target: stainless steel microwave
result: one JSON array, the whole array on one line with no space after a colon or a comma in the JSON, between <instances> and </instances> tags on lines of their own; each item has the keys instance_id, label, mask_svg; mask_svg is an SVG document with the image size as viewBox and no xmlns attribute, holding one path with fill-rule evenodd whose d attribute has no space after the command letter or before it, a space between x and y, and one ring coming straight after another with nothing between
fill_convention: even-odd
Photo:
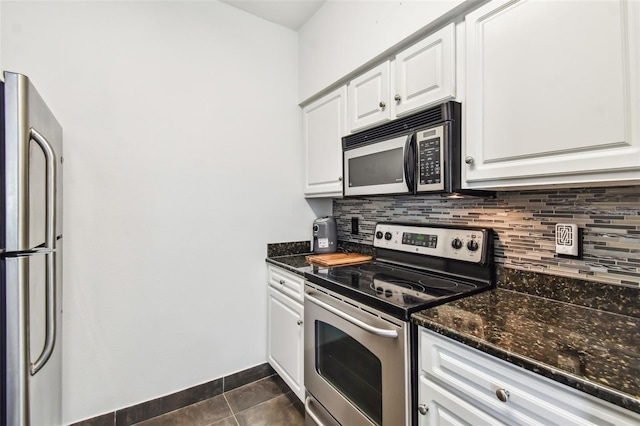
<instances>
[{"instance_id":1,"label":"stainless steel microwave","mask_svg":"<svg viewBox=\"0 0 640 426\"><path fill-rule=\"evenodd\" d=\"M343 193L344 197L392 194L424 194L492 196L496 193L488 191L466 190L461 188L461 103L450 101L425 110L343 138Z\"/></svg>"}]
</instances>

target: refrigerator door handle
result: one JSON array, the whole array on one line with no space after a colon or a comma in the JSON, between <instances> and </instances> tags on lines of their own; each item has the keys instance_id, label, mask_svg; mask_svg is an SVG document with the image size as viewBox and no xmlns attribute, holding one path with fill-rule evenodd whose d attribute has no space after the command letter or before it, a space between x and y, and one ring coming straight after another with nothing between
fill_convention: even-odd
<instances>
[{"instance_id":1,"label":"refrigerator door handle","mask_svg":"<svg viewBox=\"0 0 640 426\"><path fill-rule=\"evenodd\" d=\"M33 377L47 362L51 356L55 345L56 329L56 290L55 235L56 213L56 190L57 174L55 153L49 142L38 132L32 128L30 130L30 136L40 147L45 155L46 163L46 224L45 247L51 251L46 254L46 321L45 344L41 353L35 362L31 363L30 368L30 372Z\"/></svg>"}]
</instances>

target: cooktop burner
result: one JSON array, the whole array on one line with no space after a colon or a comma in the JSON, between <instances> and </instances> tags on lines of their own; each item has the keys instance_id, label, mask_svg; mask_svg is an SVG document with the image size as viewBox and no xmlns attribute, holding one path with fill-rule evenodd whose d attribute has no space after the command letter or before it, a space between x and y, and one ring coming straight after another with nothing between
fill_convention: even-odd
<instances>
[{"instance_id":1,"label":"cooktop burner","mask_svg":"<svg viewBox=\"0 0 640 426\"><path fill-rule=\"evenodd\" d=\"M306 278L313 283L381 310L403 320L408 320L411 314L420 310L483 291L494 286L493 261L487 261L486 255L492 256L492 230L471 228L439 227L397 224L377 224L374 240L377 260L360 264L335 267L314 267L312 273L307 273ZM428 245L421 243L428 240Z\"/></svg>"},{"instance_id":2,"label":"cooktop burner","mask_svg":"<svg viewBox=\"0 0 640 426\"><path fill-rule=\"evenodd\" d=\"M399 312L408 317L412 312L421 310L438 301L442 303L455 298L464 293L478 292L479 286L472 283L443 278L422 272L418 272L398 267L391 267L374 261L365 264L327 268L317 267L308 280L342 294L349 295L362 302L369 303L395 316Z\"/></svg>"}]
</instances>

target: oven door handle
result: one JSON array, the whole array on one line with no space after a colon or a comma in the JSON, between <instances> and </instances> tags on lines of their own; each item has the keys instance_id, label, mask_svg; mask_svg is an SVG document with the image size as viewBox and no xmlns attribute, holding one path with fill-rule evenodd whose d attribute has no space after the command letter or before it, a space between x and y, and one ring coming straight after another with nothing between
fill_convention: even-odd
<instances>
[{"instance_id":1,"label":"oven door handle","mask_svg":"<svg viewBox=\"0 0 640 426\"><path fill-rule=\"evenodd\" d=\"M332 306L316 298L309 293L306 293L307 299L313 303L321 307L370 333L383 337L392 338L397 338L398 334L396 330L383 329L372 326L352 316L347 314Z\"/></svg>"},{"instance_id":2,"label":"oven door handle","mask_svg":"<svg viewBox=\"0 0 640 426\"><path fill-rule=\"evenodd\" d=\"M311 407L311 402L312 398L308 395L305 400L304 407L305 405L305 411L318 426L325 426L317 416L316 414L312 412Z\"/></svg>"}]
</instances>

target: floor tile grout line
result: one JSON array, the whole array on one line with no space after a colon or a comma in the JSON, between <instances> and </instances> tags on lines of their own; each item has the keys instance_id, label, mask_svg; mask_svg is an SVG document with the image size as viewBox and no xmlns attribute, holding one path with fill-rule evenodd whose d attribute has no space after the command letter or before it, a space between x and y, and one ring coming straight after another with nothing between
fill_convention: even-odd
<instances>
[{"instance_id":1,"label":"floor tile grout line","mask_svg":"<svg viewBox=\"0 0 640 426\"><path fill-rule=\"evenodd\" d=\"M290 393L294 393L291 391L287 391L287 392L276 395L266 400L254 405L250 407L248 407L238 412L238 414L239 414L248 410L253 409L262 405L263 405L280 397L285 396ZM292 401L287 407L294 404Z\"/></svg>"},{"instance_id":2,"label":"floor tile grout line","mask_svg":"<svg viewBox=\"0 0 640 426\"><path fill-rule=\"evenodd\" d=\"M231 392L234 392L243 388L251 386L261 381L277 376L279 377L276 373L256 380L254 381L227 391L223 391L222 395L224 395L226 401L233 413L233 410L227 399L226 395ZM259 405L265 402L269 401L282 395L292 392L289 388L289 390L283 392L257 404L239 411L240 412L245 411L249 409Z\"/></svg>"},{"instance_id":3,"label":"floor tile grout line","mask_svg":"<svg viewBox=\"0 0 640 426\"><path fill-rule=\"evenodd\" d=\"M257 379L252 382L247 383L243 385L235 387L235 388L227 390L223 390L223 393L226 393L238 390L238 389L242 389L243 387L247 387L255 384L266 379L272 378L272 377L276 376L280 377L275 373L258 379Z\"/></svg>"},{"instance_id":4,"label":"floor tile grout line","mask_svg":"<svg viewBox=\"0 0 640 426\"><path fill-rule=\"evenodd\" d=\"M222 392L224 393L222 394L229 408L236 423L236 425L239 425L239 422L236 416L235 412L231 406L226 396L226 392Z\"/></svg>"},{"instance_id":5,"label":"floor tile grout line","mask_svg":"<svg viewBox=\"0 0 640 426\"><path fill-rule=\"evenodd\" d=\"M232 392L247 386L253 385L258 382L277 376L277 374L273 374L256 380L228 391L224 391L216 396L223 396L224 400L228 407L232 415L227 417L233 417L237 426L241 425L236 415L262 405L283 396L293 392L290 389L279 394L273 395L270 398L259 403L241 410L236 413L229 402L227 395L228 392ZM145 421L171 414L185 409L191 406L209 399L217 397L213 395L213 397L191 404L181 407L175 409L170 411L143 421ZM114 425L115 423L115 415L114 417Z\"/></svg>"}]
</instances>

